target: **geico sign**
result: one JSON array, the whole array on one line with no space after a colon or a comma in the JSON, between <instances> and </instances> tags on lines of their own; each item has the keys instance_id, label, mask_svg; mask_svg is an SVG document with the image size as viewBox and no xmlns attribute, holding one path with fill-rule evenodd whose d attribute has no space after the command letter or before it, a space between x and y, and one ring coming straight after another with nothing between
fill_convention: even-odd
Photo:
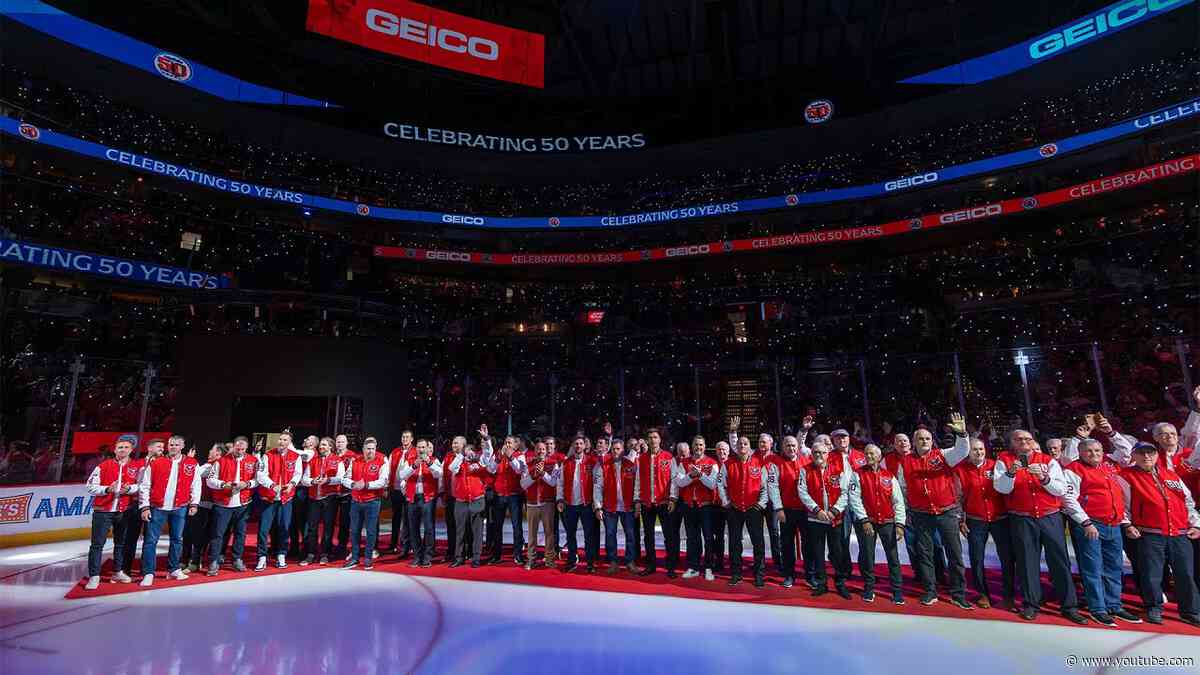
<instances>
[{"instance_id":1,"label":"geico sign","mask_svg":"<svg viewBox=\"0 0 1200 675\"><path fill-rule=\"evenodd\" d=\"M998 215L1002 213L1002 208L1000 204L993 204L984 206L950 212L941 215L939 219L942 224L946 224L976 219Z\"/></svg>"},{"instance_id":2,"label":"geico sign","mask_svg":"<svg viewBox=\"0 0 1200 675\"><path fill-rule=\"evenodd\" d=\"M484 225L484 218L475 216L465 216L461 215L443 214L442 217L442 222L447 223L461 224L480 225Z\"/></svg>"},{"instance_id":3,"label":"geico sign","mask_svg":"<svg viewBox=\"0 0 1200 675\"><path fill-rule=\"evenodd\" d=\"M700 245L684 246L666 249L665 253L666 257L671 257L690 256L710 253L710 245L706 244Z\"/></svg>"},{"instance_id":4,"label":"geico sign","mask_svg":"<svg viewBox=\"0 0 1200 675\"><path fill-rule=\"evenodd\" d=\"M470 254L463 252L439 251L425 251L425 258L431 260L437 260L459 262L470 262Z\"/></svg>"},{"instance_id":5,"label":"geico sign","mask_svg":"<svg viewBox=\"0 0 1200 675\"><path fill-rule=\"evenodd\" d=\"M465 53L475 58L488 61L499 60L500 50L498 43L486 38L466 35L455 30L442 28L377 9L369 9L366 14L366 24L370 30L409 41L455 53Z\"/></svg>"},{"instance_id":6,"label":"geico sign","mask_svg":"<svg viewBox=\"0 0 1200 675\"><path fill-rule=\"evenodd\" d=\"M938 180L938 176L937 172L930 172L925 174L902 178L885 183L885 191L893 191L917 186L934 182Z\"/></svg>"},{"instance_id":7,"label":"geico sign","mask_svg":"<svg viewBox=\"0 0 1200 675\"><path fill-rule=\"evenodd\" d=\"M1062 30L1043 37L1031 43L1029 47L1030 57L1036 60L1046 57L1071 46L1100 36L1109 31L1138 20L1149 14L1161 11L1193 0L1128 0L1092 15Z\"/></svg>"}]
</instances>

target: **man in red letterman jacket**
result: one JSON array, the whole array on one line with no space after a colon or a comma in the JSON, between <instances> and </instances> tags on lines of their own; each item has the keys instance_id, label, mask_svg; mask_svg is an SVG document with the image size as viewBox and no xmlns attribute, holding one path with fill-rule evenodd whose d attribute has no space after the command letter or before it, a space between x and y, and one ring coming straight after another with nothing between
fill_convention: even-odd
<instances>
[{"instance_id":1,"label":"man in red letterman jacket","mask_svg":"<svg viewBox=\"0 0 1200 675\"><path fill-rule=\"evenodd\" d=\"M896 477L905 496L909 511L908 516L917 539L918 565L918 577L925 589L919 601L923 605L931 605L937 602L934 536L938 534L947 554L951 603L960 609L973 610L974 606L966 602L964 568L962 561L960 532L961 510L954 490L953 469L970 453L965 421L960 413L954 412L947 427L955 434L955 444L952 448L941 449L934 446L932 433L927 429L919 429L913 433L915 451L899 459Z\"/></svg>"},{"instance_id":2,"label":"man in red letterman jacket","mask_svg":"<svg viewBox=\"0 0 1200 675\"><path fill-rule=\"evenodd\" d=\"M818 597L828 592L826 565L826 547L835 573L835 587L841 598L850 599L850 594L845 585L851 571L849 552L842 544L841 530L844 515L848 508L849 489L852 471L842 463L837 470L829 463L830 447L823 443L815 443L811 451L811 459L798 483L800 498L807 511L804 540L808 547L804 557L813 561L814 567L813 597Z\"/></svg>"},{"instance_id":3,"label":"man in red letterman jacket","mask_svg":"<svg viewBox=\"0 0 1200 675\"><path fill-rule=\"evenodd\" d=\"M266 504L260 516L257 539L258 560L255 570L260 572L266 568L268 552L268 534L276 557L276 568L285 568L293 500L303 475L302 457L293 446L290 432L286 431L279 434L277 446L262 455L257 477L259 498Z\"/></svg>"},{"instance_id":4,"label":"man in red letterman jacket","mask_svg":"<svg viewBox=\"0 0 1200 675\"><path fill-rule=\"evenodd\" d=\"M1121 598L1123 575L1124 548L1120 526L1124 518L1124 499L1119 477L1123 465L1127 465L1131 447L1122 439L1117 443L1120 462L1105 457L1105 450L1099 440L1088 437L1092 430L1085 424L1077 428L1075 440L1084 438L1078 442L1068 441L1069 449L1063 453L1078 454L1078 461L1059 460L1066 463L1063 474L1068 488L1063 497L1063 511L1067 516L1086 601L1092 619L1105 626L1115 626L1117 619L1137 623L1142 622L1123 608Z\"/></svg>"},{"instance_id":5,"label":"man in red letterman jacket","mask_svg":"<svg viewBox=\"0 0 1200 675\"><path fill-rule=\"evenodd\" d=\"M500 564L503 545L503 527L506 516L510 521L513 533L513 562L518 565L524 565L524 540L522 524L524 492L520 485L520 478L524 470L524 453L518 449L518 439L513 436L507 436L497 458L497 469L493 486L495 497L494 504L488 520L488 526L492 531L489 538L494 545L486 564Z\"/></svg>"},{"instance_id":6,"label":"man in red letterman jacket","mask_svg":"<svg viewBox=\"0 0 1200 675\"><path fill-rule=\"evenodd\" d=\"M127 509L139 491L138 468L131 463L132 442L128 440L118 440L114 448L114 458L107 459L93 470L87 481L88 494L93 495L91 537L88 558L88 580L85 587L89 591L99 587L102 552L110 529L113 533L113 582L128 583L132 580L123 571L125 555L134 556L136 551L125 551L126 515Z\"/></svg>"},{"instance_id":7,"label":"man in red letterman jacket","mask_svg":"<svg viewBox=\"0 0 1200 675\"><path fill-rule=\"evenodd\" d=\"M581 524L584 534L584 550L587 573L594 573L599 551L599 522L592 508L593 491L592 486L596 457L585 451L585 439L581 436L574 439L565 458L558 467L557 480L557 505L566 532L567 564L563 571L568 574L576 569L578 557L578 529Z\"/></svg>"},{"instance_id":8,"label":"man in red letterman jacket","mask_svg":"<svg viewBox=\"0 0 1200 675\"><path fill-rule=\"evenodd\" d=\"M342 479L343 486L351 491L349 543L352 549L342 569L352 569L362 560L365 569L372 569L379 528L379 518L382 502L386 494L390 474L387 457L377 452L377 439L368 436L363 443L362 456L350 459ZM361 540L364 527L366 531L366 542L365 551L361 550ZM366 554L360 558L360 552Z\"/></svg>"},{"instance_id":9,"label":"man in red letterman jacket","mask_svg":"<svg viewBox=\"0 0 1200 675\"><path fill-rule=\"evenodd\" d=\"M988 536L992 538L1001 566L1002 586L1002 607L1012 608L1015 596L1014 556L1008 514L1003 495L996 491L992 479L996 460L986 457L986 445L978 438L970 440L970 449L967 459L957 465L954 470L955 489L962 507L963 520L959 529L967 538L972 582L979 595L976 604L981 608L991 608L992 602L986 577L985 558ZM935 564L939 554L935 550Z\"/></svg>"},{"instance_id":10,"label":"man in red letterman jacket","mask_svg":"<svg viewBox=\"0 0 1200 675\"><path fill-rule=\"evenodd\" d=\"M258 460L247 453L248 439L244 436L237 436L234 440L232 449L219 460L214 471L209 472L207 483L212 492L213 506L213 517L212 538L209 544L209 567L205 575L216 576L219 572L219 559L226 530L232 530L232 566L235 571L242 572L246 569L242 559L245 540L246 527L253 491L256 486Z\"/></svg>"},{"instance_id":11,"label":"man in red letterman jacket","mask_svg":"<svg viewBox=\"0 0 1200 675\"><path fill-rule=\"evenodd\" d=\"M166 456L159 456L149 461L142 472L139 488L139 501L142 521L146 523L142 555L143 587L153 585L158 540L165 522L170 526L170 542L168 556L168 577L177 581L189 578L179 563L183 536L187 515L194 515L200 499L200 473L196 460L183 454L185 439L175 434L168 439Z\"/></svg>"},{"instance_id":12,"label":"man in red letterman jacket","mask_svg":"<svg viewBox=\"0 0 1200 675\"><path fill-rule=\"evenodd\" d=\"M412 543L407 532L407 504L405 487L402 479L398 478L398 468L402 459L408 463L415 461L417 451L414 445L414 436L411 430L402 431L400 446L393 449L389 457L389 467L392 474L389 481L389 489L391 512L391 535L390 547L384 552L400 554L398 559L403 559L412 553Z\"/></svg>"},{"instance_id":13,"label":"man in red letterman jacket","mask_svg":"<svg viewBox=\"0 0 1200 675\"><path fill-rule=\"evenodd\" d=\"M603 520L605 529L605 553L609 565L608 574L613 575L618 571L617 548L617 532L618 524L623 529L626 545L622 563L630 573L635 573L633 542L635 538L633 525L637 466L637 452L630 451L627 455L623 440L614 438L610 444L610 451L604 454L593 470L594 507L599 518Z\"/></svg>"},{"instance_id":14,"label":"man in red letterman jacket","mask_svg":"<svg viewBox=\"0 0 1200 675\"><path fill-rule=\"evenodd\" d=\"M802 533L807 517L804 505L800 500L799 481L810 458L799 453L799 440L794 436L784 436L781 454L772 456L768 469L768 488L770 501L777 508L773 515L780 523L781 564L783 572L782 586L789 589L793 586L797 559L796 538L798 534L803 538ZM806 578L813 581L807 574L809 561L805 559Z\"/></svg>"},{"instance_id":15,"label":"man in red letterman jacket","mask_svg":"<svg viewBox=\"0 0 1200 675\"><path fill-rule=\"evenodd\" d=\"M404 483L408 508L408 529L410 541L414 548L413 560L409 566L427 568L431 566L435 545L435 533L434 516L438 494L438 487L443 475L442 463L434 457L432 442L425 440L419 440L416 445L417 455L411 462L404 457L399 458L401 463L398 474Z\"/></svg>"},{"instance_id":16,"label":"man in red letterman jacket","mask_svg":"<svg viewBox=\"0 0 1200 675\"><path fill-rule=\"evenodd\" d=\"M656 535L656 521L667 532L668 509L673 459L671 453L661 447L661 435L658 429L652 428L647 433L648 446L645 451L639 453L637 464L638 468L635 480L635 514L641 521L644 561L639 576L645 576L655 573L657 564Z\"/></svg>"},{"instance_id":17,"label":"man in red letterman jacket","mask_svg":"<svg viewBox=\"0 0 1200 675\"><path fill-rule=\"evenodd\" d=\"M1017 563L1017 578L1023 597L1022 618L1031 621L1037 617L1042 600L1040 566L1041 550L1045 551L1046 562L1056 594L1060 601L1063 616L1080 625L1088 623L1088 619L1079 613L1077 597L1065 544L1065 527L1061 513L1062 497L1067 488L1060 464L1049 455L1041 452L1038 443L1028 431L1015 429L1009 432L1009 451L1000 454L994 467L993 482L996 490L1004 495L1009 517Z\"/></svg>"},{"instance_id":18,"label":"man in red letterman jacket","mask_svg":"<svg viewBox=\"0 0 1200 675\"><path fill-rule=\"evenodd\" d=\"M854 520L859 548L859 568L864 580L863 601L874 602L876 536L883 547L887 559L893 604L903 605L901 572L897 544L903 536L906 517L904 497L898 481L881 463L882 451L876 444L867 444L863 452L866 463L856 472L850 471L849 508Z\"/></svg>"},{"instance_id":19,"label":"man in red letterman jacket","mask_svg":"<svg viewBox=\"0 0 1200 675\"><path fill-rule=\"evenodd\" d=\"M712 523L712 507L718 501L717 488L721 467L716 460L706 455L705 439L701 436L694 436L690 451L690 456L677 463L672 488L672 500L684 523L688 546L687 551L687 569L683 576L686 580L703 574L708 582L714 580L714 541Z\"/></svg>"},{"instance_id":20,"label":"man in red letterman jacket","mask_svg":"<svg viewBox=\"0 0 1200 675\"><path fill-rule=\"evenodd\" d=\"M520 484L523 489L527 518L527 549L524 561L524 570L529 571L534 563L539 527L545 536L544 560L548 568L555 568L558 549L553 515L555 512L556 472L547 464L548 450L546 443L540 439L534 442L532 453L528 453L522 465L523 469Z\"/></svg>"},{"instance_id":21,"label":"man in red letterman jacket","mask_svg":"<svg viewBox=\"0 0 1200 675\"><path fill-rule=\"evenodd\" d=\"M1132 447L1133 465L1122 470L1118 478L1123 494L1125 511L1122 526L1129 537L1139 541L1136 551L1139 558L1140 587L1149 623L1162 624L1163 599L1162 582L1164 563L1168 561L1175 572L1175 596L1181 620L1200 628L1200 599L1195 582L1186 572L1193 566L1191 541L1200 540L1200 517L1191 493L1177 472L1160 464L1158 447L1149 443L1138 443ZM1191 456L1186 463L1193 469L1200 469L1200 461Z\"/></svg>"},{"instance_id":22,"label":"man in red letterman jacket","mask_svg":"<svg viewBox=\"0 0 1200 675\"><path fill-rule=\"evenodd\" d=\"M299 564L305 566L312 564L319 552L319 565L327 565L332 551L333 528L336 512L336 496L340 494L341 480L344 476L345 466L333 453L334 440L325 436L318 443L316 455L304 464L304 473L301 483L308 488L308 517L305 529L304 541L305 557ZM318 539L319 527L322 531Z\"/></svg>"},{"instance_id":23,"label":"man in red letterman jacket","mask_svg":"<svg viewBox=\"0 0 1200 675\"><path fill-rule=\"evenodd\" d=\"M737 455L726 462L720 475L718 491L722 504L726 507L729 535L731 578L728 586L736 586L742 581L742 549L743 531L748 530L752 543L754 555L754 585L759 588L764 587L764 570L765 548L763 532L763 514L768 502L768 488L765 463L753 452L749 437L741 436L738 440Z\"/></svg>"},{"instance_id":24,"label":"man in red letterman jacket","mask_svg":"<svg viewBox=\"0 0 1200 675\"><path fill-rule=\"evenodd\" d=\"M454 546L454 559L448 567L458 567L465 563L468 543L471 548L471 567L476 568L480 566L483 537L482 525L486 506L485 493L485 481L489 475L494 475L498 469L486 424L481 426L479 432L481 437L482 453L477 453L473 446L464 446L463 452L456 455L446 469L446 474L450 476L454 501L454 516L457 528Z\"/></svg>"}]
</instances>

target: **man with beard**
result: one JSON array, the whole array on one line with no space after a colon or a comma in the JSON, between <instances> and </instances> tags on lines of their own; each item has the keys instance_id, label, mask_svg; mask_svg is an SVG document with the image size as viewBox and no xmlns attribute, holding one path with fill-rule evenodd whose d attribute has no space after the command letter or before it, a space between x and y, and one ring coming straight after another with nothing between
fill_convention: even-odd
<instances>
[{"instance_id":1,"label":"man with beard","mask_svg":"<svg viewBox=\"0 0 1200 675\"><path fill-rule=\"evenodd\" d=\"M333 439L326 437L318 441L317 454L305 464L305 472L301 483L309 489L309 507L304 539L305 557L300 563L301 567L309 565L316 561L319 550L319 565L328 565L332 547L332 539L336 505L336 496L341 493L331 489L335 485L340 486L344 475L345 467L332 452L334 445Z\"/></svg>"},{"instance_id":2,"label":"man with beard","mask_svg":"<svg viewBox=\"0 0 1200 675\"><path fill-rule=\"evenodd\" d=\"M413 547L413 561L408 566L426 568L431 567L435 546L435 514L439 483L443 477L442 463L434 457L432 443L422 439L416 446L417 454L411 462L401 455L399 473L406 490L409 542Z\"/></svg>"},{"instance_id":3,"label":"man with beard","mask_svg":"<svg viewBox=\"0 0 1200 675\"><path fill-rule=\"evenodd\" d=\"M623 442L614 438L611 442L611 451L602 455L594 470L594 508L605 527L605 552L609 567L608 574L613 575L618 571L617 550L617 532L618 524L623 529L626 543L623 565L632 573L637 571L634 565L634 551L633 510L637 469L636 451L627 456Z\"/></svg>"},{"instance_id":4,"label":"man with beard","mask_svg":"<svg viewBox=\"0 0 1200 675\"><path fill-rule=\"evenodd\" d=\"M644 564L639 576L645 576L655 573L657 564L656 523L668 532L669 504L674 460L670 452L662 449L660 432L653 427L647 434L648 447L638 455L638 470L635 482L635 514L641 518L643 537ZM669 539L666 548L670 549Z\"/></svg>"},{"instance_id":5,"label":"man with beard","mask_svg":"<svg viewBox=\"0 0 1200 675\"><path fill-rule=\"evenodd\" d=\"M350 541L351 551L342 569L352 569L362 560L365 569L369 570L373 568L374 554L379 532L379 518L382 502L386 494L390 474L387 457L377 452L377 440L373 437L368 437L363 441L362 456L351 460L343 475L342 485L350 490L351 505L350 524ZM365 527L365 549L360 550L360 541Z\"/></svg>"},{"instance_id":6,"label":"man with beard","mask_svg":"<svg viewBox=\"0 0 1200 675\"><path fill-rule=\"evenodd\" d=\"M666 554L667 578L675 578L681 550L681 540L680 533L683 522L684 509L679 506L679 488L678 481L685 479L687 471L684 467L685 463L689 461L691 456L690 448L686 442L680 442L675 445L675 455L672 461L671 475L670 498L667 510L666 526L664 530L664 535Z\"/></svg>"},{"instance_id":7,"label":"man with beard","mask_svg":"<svg viewBox=\"0 0 1200 675\"><path fill-rule=\"evenodd\" d=\"M408 535L407 526L407 500L404 482L398 475L402 459L406 465L415 461L417 452L414 442L414 436L411 430L402 431L400 446L393 449L389 456L389 467L392 473L389 482L389 494L391 510L391 523L390 546L384 553L398 553L401 560L412 553L413 545Z\"/></svg>"},{"instance_id":8,"label":"man with beard","mask_svg":"<svg viewBox=\"0 0 1200 675\"><path fill-rule=\"evenodd\" d=\"M599 549L599 522L591 507L593 472L597 459L586 452L585 439L581 436L575 438L566 457L561 464L557 478L557 509L561 516L566 531L567 553L567 563L563 573L570 573L576 569L578 557L578 528L583 525L586 568L588 573L594 572Z\"/></svg>"},{"instance_id":9,"label":"man with beard","mask_svg":"<svg viewBox=\"0 0 1200 675\"><path fill-rule=\"evenodd\" d=\"M494 507L489 517L488 525L491 530L490 540L493 546L488 564L500 564L503 545L503 527L506 516L510 519L513 535L513 562L518 565L523 565L524 540L522 526L524 492L520 484L520 478L524 470L525 455L519 450L517 437L507 436L497 459L498 466L493 487L495 495Z\"/></svg>"},{"instance_id":10,"label":"man with beard","mask_svg":"<svg viewBox=\"0 0 1200 675\"><path fill-rule=\"evenodd\" d=\"M232 531L232 566L235 571L242 572L246 570L243 560L246 527L253 491L257 486L256 480L258 460L247 453L248 439L244 436L238 436L234 440L232 449L219 460L215 471L210 471L207 481L212 491L213 507L213 517L212 538L209 544L209 567L205 576L215 576L219 573L221 552L226 530Z\"/></svg>"},{"instance_id":11,"label":"man with beard","mask_svg":"<svg viewBox=\"0 0 1200 675\"><path fill-rule=\"evenodd\" d=\"M258 559L255 571L262 571L266 568L268 557L268 535L276 557L276 568L285 568L293 500L302 477L302 458L292 445L291 433L284 431L278 437L277 447L265 453L261 459L257 476L259 497L264 501L265 507L260 515L257 541Z\"/></svg>"},{"instance_id":12,"label":"man with beard","mask_svg":"<svg viewBox=\"0 0 1200 675\"><path fill-rule=\"evenodd\" d=\"M544 558L547 568L555 568L558 550L556 538L557 531L553 524L557 471L547 464L548 450L546 442L539 440L534 445L531 455L527 455L522 465L523 469L520 484L524 491L528 530L527 537L528 549L524 558L524 570L530 571L535 561L539 526L545 538Z\"/></svg>"}]
</instances>

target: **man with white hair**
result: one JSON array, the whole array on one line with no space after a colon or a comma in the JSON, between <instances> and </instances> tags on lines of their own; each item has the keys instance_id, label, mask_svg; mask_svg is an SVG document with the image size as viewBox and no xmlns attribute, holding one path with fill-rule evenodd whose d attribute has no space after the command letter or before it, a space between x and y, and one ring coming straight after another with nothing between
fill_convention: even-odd
<instances>
[{"instance_id":1,"label":"man with white hair","mask_svg":"<svg viewBox=\"0 0 1200 675\"><path fill-rule=\"evenodd\" d=\"M464 564L467 556L467 545L471 547L470 551L471 567L480 568L483 537L482 529L485 507L485 479L498 471L487 426L481 425L479 432L483 449L480 455L473 446L465 445L463 453L456 456L445 471L450 477L455 503L455 519L457 527L454 561L448 565L453 568Z\"/></svg>"},{"instance_id":2,"label":"man with white hair","mask_svg":"<svg viewBox=\"0 0 1200 675\"><path fill-rule=\"evenodd\" d=\"M790 589L794 583L796 556L796 539L798 535L803 538L802 534L807 517L804 505L800 499L799 482L804 473L804 467L810 462L809 458L799 454L799 440L794 436L785 436L782 445L782 453L773 457L768 467L768 489L770 501L779 507L773 516L780 524L781 569L783 578L781 585Z\"/></svg>"},{"instance_id":3,"label":"man with white hair","mask_svg":"<svg viewBox=\"0 0 1200 675\"><path fill-rule=\"evenodd\" d=\"M988 458L985 443L977 438L971 438L968 458L954 468L955 488L961 503L963 520L959 528L967 539L972 581L979 596L975 602L982 609L992 608L992 601L986 575L985 560L988 537L992 538L1001 566L1001 588L1003 607L1010 608L1015 597L1014 563L1010 524L1003 495L996 491L992 478L995 460Z\"/></svg>"},{"instance_id":4,"label":"man with white hair","mask_svg":"<svg viewBox=\"0 0 1200 675\"><path fill-rule=\"evenodd\" d=\"M926 429L918 429L914 434L915 451L899 460L896 477L906 498L918 543L918 578L924 586L924 592L920 599L922 605L932 605L938 601L934 564L934 531L939 534L949 557L949 584L952 604L961 609L970 610L975 608L965 600L965 583L959 531L962 510L954 490L953 469L970 453L965 421L960 413L951 413L951 421L947 426L955 434L955 444L952 448L942 449L934 447L932 434Z\"/></svg>"},{"instance_id":5,"label":"man with white hair","mask_svg":"<svg viewBox=\"0 0 1200 675\"><path fill-rule=\"evenodd\" d=\"M835 585L838 595L849 600L851 596L845 585L850 573L849 551L842 546L840 532L841 524L848 509L848 496L852 472L843 465L835 469L828 461L829 449L824 443L816 443L812 450L811 461L804 469L804 474L798 482L799 496L807 511L804 540L808 548L804 554L805 561L813 561L812 597L818 597L828 592L827 575L825 567L825 553L828 548L830 562L835 570Z\"/></svg>"},{"instance_id":6,"label":"man with white hair","mask_svg":"<svg viewBox=\"0 0 1200 675\"><path fill-rule=\"evenodd\" d=\"M718 500L712 505L713 546L711 560L713 574L723 574L728 529L727 510ZM726 441L720 441L715 445L714 457L719 467L723 468L730 458L732 450Z\"/></svg>"},{"instance_id":7,"label":"man with white hair","mask_svg":"<svg viewBox=\"0 0 1200 675\"><path fill-rule=\"evenodd\" d=\"M876 444L867 444L864 451L867 462L859 472L850 472L849 508L854 520L859 546L859 568L864 580L863 601L873 602L875 581L875 544L877 536L884 549L889 569L889 577L893 603L903 605L901 571L896 542L903 537L906 515L904 498L897 479L881 465L882 451Z\"/></svg>"},{"instance_id":8,"label":"man with white hair","mask_svg":"<svg viewBox=\"0 0 1200 675\"><path fill-rule=\"evenodd\" d=\"M749 437L742 436L738 439L737 456L731 459L723 466L718 487L720 499L727 509L731 571L729 586L736 586L742 581L742 541L743 531L748 531L752 542L754 562L754 584L758 589L764 586L764 549L762 517L768 501L765 465L760 457L752 453Z\"/></svg>"},{"instance_id":9,"label":"man with white hair","mask_svg":"<svg viewBox=\"0 0 1200 675\"><path fill-rule=\"evenodd\" d=\"M1017 576L1023 597L1022 618L1029 621L1036 619L1042 600L1040 568L1041 551L1045 551L1046 562L1064 617L1081 626L1089 620L1079 613L1076 593L1066 549L1061 500L1067 488L1061 467L1049 454L1043 452L1031 433L1020 428L1009 432L1009 449L998 457L994 468L993 481L996 491L1005 495L1017 564Z\"/></svg>"}]
</instances>

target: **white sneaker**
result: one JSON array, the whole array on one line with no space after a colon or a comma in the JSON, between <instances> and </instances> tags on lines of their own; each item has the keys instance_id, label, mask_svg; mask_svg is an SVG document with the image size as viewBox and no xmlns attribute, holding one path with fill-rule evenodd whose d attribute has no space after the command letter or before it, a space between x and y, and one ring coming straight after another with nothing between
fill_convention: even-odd
<instances>
[{"instance_id":1,"label":"white sneaker","mask_svg":"<svg viewBox=\"0 0 1200 675\"><path fill-rule=\"evenodd\" d=\"M276 567L280 569L286 568L288 565L284 554L278 554L276 561Z\"/></svg>"},{"instance_id":2,"label":"white sneaker","mask_svg":"<svg viewBox=\"0 0 1200 675\"><path fill-rule=\"evenodd\" d=\"M154 574L145 574L139 585L143 587L148 587L152 586L154 579Z\"/></svg>"},{"instance_id":3,"label":"white sneaker","mask_svg":"<svg viewBox=\"0 0 1200 675\"><path fill-rule=\"evenodd\" d=\"M381 556L379 550L375 550L372 554L372 560L377 559Z\"/></svg>"},{"instance_id":4,"label":"white sneaker","mask_svg":"<svg viewBox=\"0 0 1200 675\"><path fill-rule=\"evenodd\" d=\"M113 575L111 579L113 583L132 583L132 578L123 571L119 570Z\"/></svg>"},{"instance_id":5,"label":"white sneaker","mask_svg":"<svg viewBox=\"0 0 1200 675\"><path fill-rule=\"evenodd\" d=\"M181 581L189 578L188 574L181 568L173 571L168 574L168 579L179 580Z\"/></svg>"},{"instance_id":6,"label":"white sneaker","mask_svg":"<svg viewBox=\"0 0 1200 675\"><path fill-rule=\"evenodd\" d=\"M95 590L99 587L101 578L98 574L95 576L90 576L86 585L85 586L85 590Z\"/></svg>"},{"instance_id":7,"label":"white sneaker","mask_svg":"<svg viewBox=\"0 0 1200 675\"><path fill-rule=\"evenodd\" d=\"M697 577L701 574L693 569L689 568L682 576L683 579L689 579Z\"/></svg>"},{"instance_id":8,"label":"white sneaker","mask_svg":"<svg viewBox=\"0 0 1200 675\"><path fill-rule=\"evenodd\" d=\"M260 556L255 567L255 571L261 571L265 570L267 563L267 558Z\"/></svg>"},{"instance_id":9,"label":"white sneaker","mask_svg":"<svg viewBox=\"0 0 1200 675\"><path fill-rule=\"evenodd\" d=\"M704 576L706 581L714 581L715 577L711 569L705 569Z\"/></svg>"}]
</instances>

